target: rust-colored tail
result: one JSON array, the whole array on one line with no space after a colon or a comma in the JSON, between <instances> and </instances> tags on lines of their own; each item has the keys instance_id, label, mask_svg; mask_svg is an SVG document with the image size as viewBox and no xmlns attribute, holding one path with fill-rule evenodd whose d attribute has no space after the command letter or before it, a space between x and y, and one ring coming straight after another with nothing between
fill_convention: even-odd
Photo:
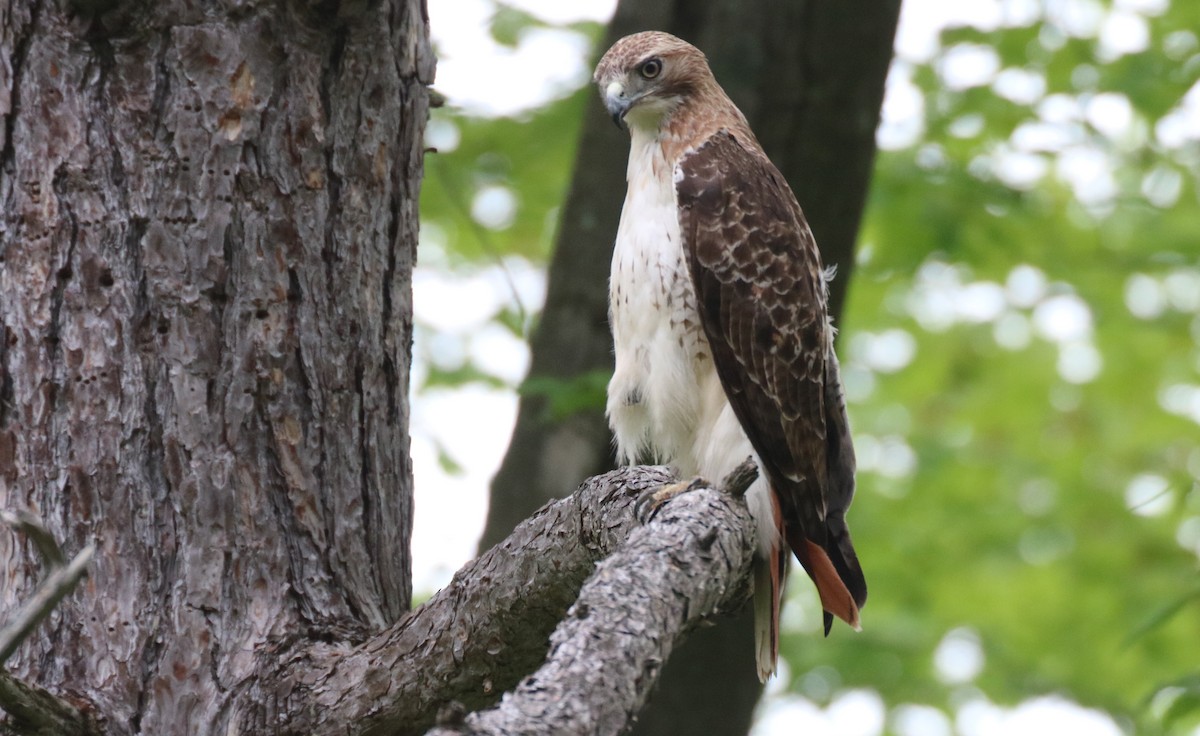
<instances>
[{"instance_id":1,"label":"rust-colored tail","mask_svg":"<svg viewBox=\"0 0 1200 736\"><path fill-rule=\"evenodd\" d=\"M861 630L860 610L866 599L866 584L843 519L839 517L827 520L828 548L823 547L805 536L796 526L788 527L784 522L778 497L772 490L770 498L776 535L775 541L765 558L756 559L754 595L756 658L759 679L765 682L775 671L778 654L782 593L786 577L789 547L816 586L824 612L824 632L828 636L835 615L856 630Z\"/></svg>"},{"instance_id":2,"label":"rust-colored tail","mask_svg":"<svg viewBox=\"0 0 1200 736\"><path fill-rule=\"evenodd\" d=\"M859 606L829 556L823 548L806 538L802 538L792 545L802 566L816 585L822 606L825 612L824 625L826 636L830 631L833 616L837 616L856 630L861 630L859 615Z\"/></svg>"}]
</instances>

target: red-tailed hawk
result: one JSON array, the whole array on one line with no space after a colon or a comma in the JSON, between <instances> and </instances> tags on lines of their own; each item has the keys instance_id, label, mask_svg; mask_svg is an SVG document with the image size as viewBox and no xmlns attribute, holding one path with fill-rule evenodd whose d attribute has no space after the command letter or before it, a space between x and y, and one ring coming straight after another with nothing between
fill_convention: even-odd
<instances>
[{"instance_id":1,"label":"red-tailed hawk","mask_svg":"<svg viewBox=\"0 0 1200 736\"><path fill-rule=\"evenodd\" d=\"M614 121L626 124L631 135L627 193L615 243L610 282L610 316L615 348L615 371L608 387L607 412L622 462L654 460L671 464L682 474L718 480L751 454L762 472L747 496L759 530L759 562L755 575L756 653L760 679L773 673L777 656L780 597L789 546L818 588L828 633L834 614L857 629L867 587L844 520L854 492L855 464L826 304L826 278L813 236L785 179L765 155L744 118L714 78L701 51L666 32L645 32L622 38L603 56L594 77Z\"/></svg>"}]
</instances>

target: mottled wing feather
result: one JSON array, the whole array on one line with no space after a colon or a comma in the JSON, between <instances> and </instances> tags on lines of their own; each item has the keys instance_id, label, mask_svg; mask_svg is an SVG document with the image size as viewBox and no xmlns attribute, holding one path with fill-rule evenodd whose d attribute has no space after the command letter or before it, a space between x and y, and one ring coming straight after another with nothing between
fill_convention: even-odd
<instances>
[{"instance_id":1,"label":"mottled wing feather","mask_svg":"<svg viewBox=\"0 0 1200 736\"><path fill-rule=\"evenodd\" d=\"M681 231L696 292L698 309L715 365L732 408L758 454L779 503L789 544L802 560L811 559L805 539L824 549L838 576L858 606L865 604L866 585L844 518L853 496L855 463L839 372L826 312L826 292L818 249L794 196L778 171L753 144L745 144L727 132L720 132L680 160L676 179Z\"/></svg>"},{"instance_id":2,"label":"mottled wing feather","mask_svg":"<svg viewBox=\"0 0 1200 736\"><path fill-rule=\"evenodd\" d=\"M801 524L803 535L819 545L826 545L826 498L823 488L828 473L826 439L826 351L830 342L819 253L794 196L775 168L761 153L744 146L729 133L721 131L681 160L676 181L681 228L697 293L698 306L715 364L733 409L759 455L778 495L786 522Z\"/></svg>"}]
</instances>

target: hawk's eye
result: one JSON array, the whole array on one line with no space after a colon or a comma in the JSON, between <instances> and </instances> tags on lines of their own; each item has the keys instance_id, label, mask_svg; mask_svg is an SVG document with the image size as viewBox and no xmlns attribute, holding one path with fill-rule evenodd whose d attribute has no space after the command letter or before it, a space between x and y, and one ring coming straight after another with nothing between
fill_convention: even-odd
<instances>
[{"instance_id":1,"label":"hawk's eye","mask_svg":"<svg viewBox=\"0 0 1200 736\"><path fill-rule=\"evenodd\" d=\"M654 79L662 72L663 64L659 58L652 58L642 63L638 70L641 75L646 79Z\"/></svg>"}]
</instances>

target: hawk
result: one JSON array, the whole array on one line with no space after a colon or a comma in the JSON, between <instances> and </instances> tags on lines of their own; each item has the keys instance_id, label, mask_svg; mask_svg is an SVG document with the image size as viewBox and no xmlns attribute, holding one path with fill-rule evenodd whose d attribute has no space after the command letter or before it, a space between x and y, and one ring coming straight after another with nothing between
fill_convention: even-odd
<instances>
[{"instance_id":1,"label":"hawk","mask_svg":"<svg viewBox=\"0 0 1200 736\"><path fill-rule=\"evenodd\" d=\"M622 463L652 460L669 464L682 474L719 479L751 455L761 470L747 497L759 531L754 597L757 671L763 681L773 673L777 657L780 600L789 547L816 585L824 611L826 635L835 615L857 629L867 587L844 520L854 492L855 463L826 302L829 272L823 270L816 243L792 191L752 134L745 118L716 81L701 50L665 32L644 32L622 38L601 58L594 77L609 113L631 136L626 195L614 247L610 280L610 317L616 364L607 392L607 414Z\"/></svg>"}]
</instances>

